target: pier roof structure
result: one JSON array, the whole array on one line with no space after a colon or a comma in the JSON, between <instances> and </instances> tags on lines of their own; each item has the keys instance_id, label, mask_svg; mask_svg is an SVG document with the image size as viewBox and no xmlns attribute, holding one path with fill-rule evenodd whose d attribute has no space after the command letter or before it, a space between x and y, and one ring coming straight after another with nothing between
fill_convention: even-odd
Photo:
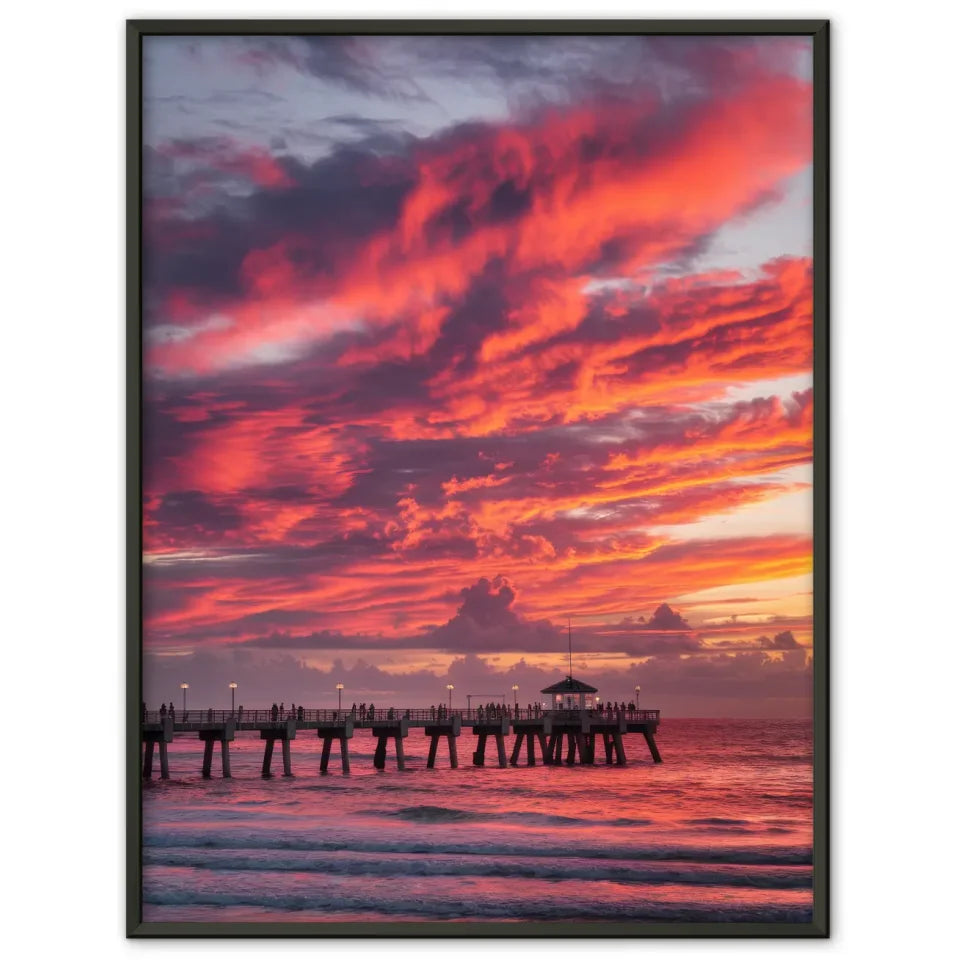
<instances>
[{"instance_id":1,"label":"pier roof structure","mask_svg":"<svg viewBox=\"0 0 960 960\"><path fill-rule=\"evenodd\" d=\"M542 690L540 693L549 694L596 693L598 689L571 676L568 676L561 681Z\"/></svg>"}]
</instances>

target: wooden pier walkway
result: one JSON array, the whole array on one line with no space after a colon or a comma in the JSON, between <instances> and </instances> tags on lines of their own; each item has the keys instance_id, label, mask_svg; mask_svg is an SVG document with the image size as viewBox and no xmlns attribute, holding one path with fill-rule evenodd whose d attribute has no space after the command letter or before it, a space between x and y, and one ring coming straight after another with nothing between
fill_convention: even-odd
<instances>
[{"instance_id":1,"label":"wooden pier walkway","mask_svg":"<svg viewBox=\"0 0 960 960\"><path fill-rule=\"evenodd\" d=\"M507 767L507 740L512 734L515 738L508 762L517 767L525 744L525 765L536 766L538 753L542 764L594 764L597 758L596 746L602 744L604 763L622 765L626 763L623 736L641 733L655 763L663 762L654 738L660 721L660 710L546 710L506 709L495 711L482 708L471 710L436 708L353 710L321 710L300 708L295 711L243 710L143 711L141 723L144 780L152 778L155 749L159 754L160 777L169 778L168 745L178 733L196 733L204 745L201 773L205 778L212 775L215 745L219 745L222 776L231 777L229 746L238 731L257 731L264 742L261 776L271 777L274 748L279 741L284 776L292 776L291 743L299 732L315 731L322 744L320 774L327 774L332 747L337 744L343 773L350 773L349 742L357 730L369 729L375 739L374 768L384 769L391 744L398 769L405 769L404 742L411 729L421 728L430 739L427 768L434 768L441 740L445 740L451 768L458 767L457 740L466 727L477 737L471 760L476 767L486 765L488 741L494 741L497 766Z\"/></svg>"}]
</instances>

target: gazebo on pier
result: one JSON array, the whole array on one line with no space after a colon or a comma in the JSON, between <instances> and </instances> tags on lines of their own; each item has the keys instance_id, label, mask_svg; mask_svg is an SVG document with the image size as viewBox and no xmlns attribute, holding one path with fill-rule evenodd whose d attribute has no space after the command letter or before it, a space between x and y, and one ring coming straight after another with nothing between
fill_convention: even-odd
<instances>
[{"instance_id":1,"label":"gazebo on pier","mask_svg":"<svg viewBox=\"0 0 960 960\"><path fill-rule=\"evenodd\" d=\"M561 681L543 689L540 693L551 695L551 700L548 709L561 710L587 710L594 709L596 705L592 695L597 694L597 688L576 679L569 675Z\"/></svg>"}]
</instances>

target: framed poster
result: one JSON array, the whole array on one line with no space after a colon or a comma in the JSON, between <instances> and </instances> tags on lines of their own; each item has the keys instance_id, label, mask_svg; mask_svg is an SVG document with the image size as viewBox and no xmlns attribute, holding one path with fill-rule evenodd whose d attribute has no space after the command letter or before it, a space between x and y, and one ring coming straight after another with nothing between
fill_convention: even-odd
<instances>
[{"instance_id":1,"label":"framed poster","mask_svg":"<svg viewBox=\"0 0 960 960\"><path fill-rule=\"evenodd\" d=\"M827 427L827 22L143 21L128 23L129 391L129 804L128 933L133 936L827 936Z\"/></svg>"}]
</instances>

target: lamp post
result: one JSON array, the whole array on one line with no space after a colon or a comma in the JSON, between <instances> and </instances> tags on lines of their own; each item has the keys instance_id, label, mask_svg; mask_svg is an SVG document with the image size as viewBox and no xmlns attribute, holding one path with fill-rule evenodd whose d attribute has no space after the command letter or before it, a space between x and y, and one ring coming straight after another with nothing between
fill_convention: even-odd
<instances>
[{"instance_id":1,"label":"lamp post","mask_svg":"<svg viewBox=\"0 0 960 960\"><path fill-rule=\"evenodd\" d=\"M453 683L449 683L445 686L448 691L448 708L452 713L452 693L455 687Z\"/></svg>"},{"instance_id":2,"label":"lamp post","mask_svg":"<svg viewBox=\"0 0 960 960\"><path fill-rule=\"evenodd\" d=\"M597 695L596 697L595 695L595 700L596 710L600 712L601 699L599 695Z\"/></svg>"},{"instance_id":3,"label":"lamp post","mask_svg":"<svg viewBox=\"0 0 960 960\"><path fill-rule=\"evenodd\" d=\"M236 682L229 682L229 687L231 691L231 714L234 715L235 713L235 692L238 686Z\"/></svg>"},{"instance_id":4,"label":"lamp post","mask_svg":"<svg viewBox=\"0 0 960 960\"><path fill-rule=\"evenodd\" d=\"M338 693L338 718L341 710L342 704L342 690L344 689L344 685L341 681L336 684L336 688Z\"/></svg>"},{"instance_id":5,"label":"lamp post","mask_svg":"<svg viewBox=\"0 0 960 960\"><path fill-rule=\"evenodd\" d=\"M638 684L635 688L635 708L639 710L639 699L640 687Z\"/></svg>"},{"instance_id":6,"label":"lamp post","mask_svg":"<svg viewBox=\"0 0 960 960\"><path fill-rule=\"evenodd\" d=\"M187 682L183 682L179 685L182 691L183 703L183 711L186 715L186 702L187 694L186 692L190 685Z\"/></svg>"},{"instance_id":7,"label":"lamp post","mask_svg":"<svg viewBox=\"0 0 960 960\"><path fill-rule=\"evenodd\" d=\"M518 710L518 695L519 685L515 683L512 686L514 696L515 710L515 715Z\"/></svg>"}]
</instances>

